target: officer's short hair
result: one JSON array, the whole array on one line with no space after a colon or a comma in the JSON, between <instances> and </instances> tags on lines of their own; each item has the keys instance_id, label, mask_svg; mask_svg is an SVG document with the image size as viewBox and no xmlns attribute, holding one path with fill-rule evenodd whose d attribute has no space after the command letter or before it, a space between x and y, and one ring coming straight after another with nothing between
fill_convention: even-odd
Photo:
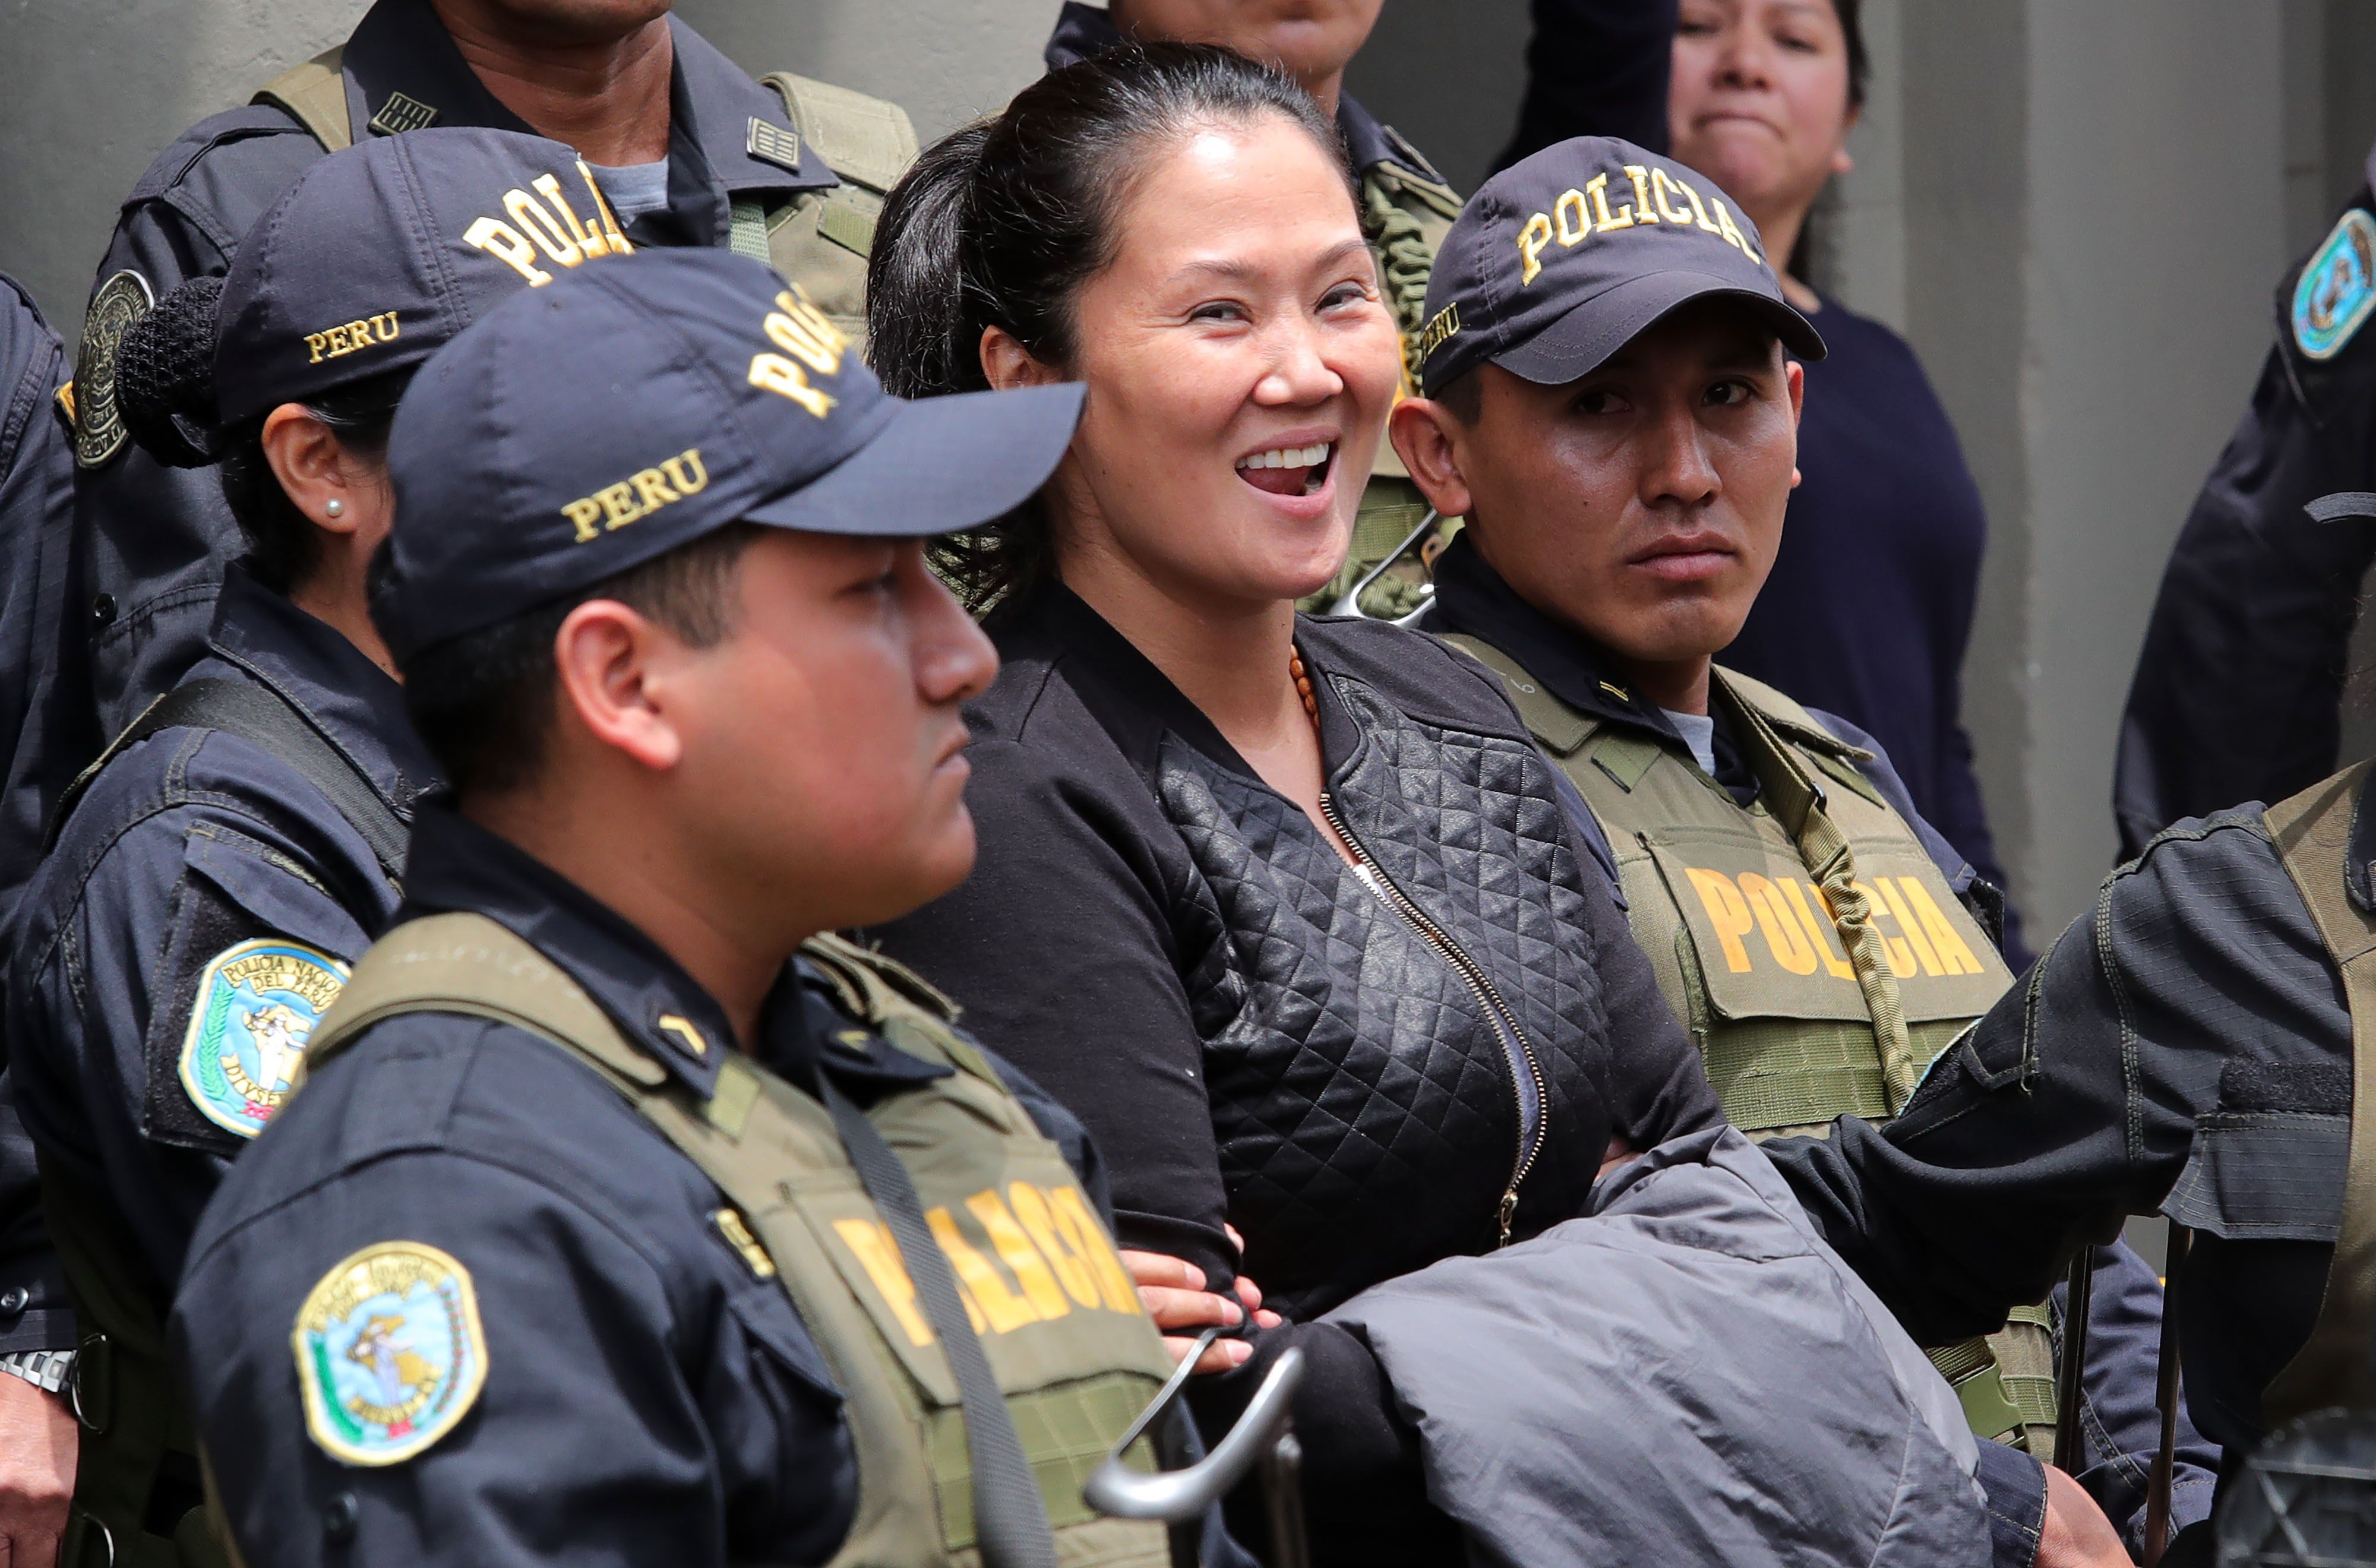
<instances>
[{"instance_id":1,"label":"officer's short hair","mask_svg":"<svg viewBox=\"0 0 2376 1568\"><path fill-rule=\"evenodd\" d=\"M761 531L755 524L740 523L712 531L667 553L504 623L418 650L403 666L405 707L415 730L457 796L498 794L533 782L542 764L558 686L553 647L561 625L575 607L592 600L612 600L626 605L697 649L717 646L733 632L736 571L744 552ZM373 562L374 576L384 571L389 554L384 546Z\"/></svg>"}]
</instances>

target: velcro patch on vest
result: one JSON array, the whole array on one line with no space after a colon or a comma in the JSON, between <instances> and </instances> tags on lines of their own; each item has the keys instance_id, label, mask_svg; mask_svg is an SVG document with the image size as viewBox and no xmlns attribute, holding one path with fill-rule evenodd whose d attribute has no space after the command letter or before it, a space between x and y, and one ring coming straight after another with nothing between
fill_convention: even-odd
<instances>
[{"instance_id":1,"label":"velcro patch on vest","mask_svg":"<svg viewBox=\"0 0 2376 1568\"><path fill-rule=\"evenodd\" d=\"M359 1251L336 1265L308 1293L300 1309L291 1336L309 1433L325 1453L349 1465L380 1467L402 1463L425 1451L456 1427L472 1408L485 1383L486 1346L469 1272L458 1260L433 1245L391 1240Z\"/></svg>"},{"instance_id":2,"label":"velcro patch on vest","mask_svg":"<svg viewBox=\"0 0 2376 1568\"><path fill-rule=\"evenodd\" d=\"M200 973L179 1056L178 1077L192 1103L208 1121L244 1138L254 1138L282 1105L299 1077L309 1037L350 977L348 965L307 944L278 937L243 941L214 956Z\"/></svg>"}]
</instances>

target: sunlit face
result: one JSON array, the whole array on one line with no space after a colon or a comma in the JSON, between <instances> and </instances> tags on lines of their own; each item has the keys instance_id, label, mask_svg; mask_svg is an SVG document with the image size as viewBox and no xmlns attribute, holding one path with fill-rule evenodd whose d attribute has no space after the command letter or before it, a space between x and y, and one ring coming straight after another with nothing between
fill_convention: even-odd
<instances>
[{"instance_id":1,"label":"sunlit face","mask_svg":"<svg viewBox=\"0 0 2376 1568\"><path fill-rule=\"evenodd\" d=\"M1844 140L1856 117L1848 101L1849 73L1846 37L1831 0L1682 0L1673 50L1669 116L1673 157L1711 178L1754 215L1805 208L1832 176L1847 169Z\"/></svg>"},{"instance_id":2,"label":"sunlit face","mask_svg":"<svg viewBox=\"0 0 2376 1568\"><path fill-rule=\"evenodd\" d=\"M989 642L925 565L921 544L767 529L748 549L739 565L739 618L723 642L686 655L675 719L683 748L674 784L681 799L696 803L692 832L718 883L802 910L818 929L872 923L902 915L956 885L972 867L975 829L963 801L968 732L958 705L986 688L998 664Z\"/></svg>"},{"instance_id":3,"label":"sunlit face","mask_svg":"<svg viewBox=\"0 0 2376 1568\"><path fill-rule=\"evenodd\" d=\"M1471 539L1496 572L1529 602L1635 663L1668 665L1713 656L1736 637L1775 561L1794 471L1801 372L1763 325L1736 307L1713 304L1684 309L1645 332L1589 376L1561 386L1539 386L1490 364L1480 367L1477 421L1463 425L1439 405L1415 406L1396 415L1398 442L1439 508L1467 511ZM1427 480L1430 464L1410 445L1419 420L1449 433L1455 482L1451 489Z\"/></svg>"},{"instance_id":4,"label":"sunlit face","mask_svg":"<svg viewBox=\"0 0 2376 1568\"><path fill-rule=\"evenodd\" d=\"M1140 39L1220 44L1248 57L1277 64L1310 89L1340 75L1369 37L1382 8L1383 0L1125 0L1114 8L1117 21Z\"/></svg>"},{"instance_id":5,"label":"sunlit face","mask_svg":"<svg viewBox=\"0 0 2376 1568\"><path fill-rule=\"evenodd\" d=\"M1074 376L1088 386L1084 419L1050 493L1060 570L1069 576L1088 557L1105 556L1182 601L1236 607L1296 599L1328 582L1348 550L1354 514L1400 374L1400 347L1341 172L1302 130L1280 118L1200 130L1155 159L1119 215L1116 257L1076 296Z\"/></svg>"}]
</instances>

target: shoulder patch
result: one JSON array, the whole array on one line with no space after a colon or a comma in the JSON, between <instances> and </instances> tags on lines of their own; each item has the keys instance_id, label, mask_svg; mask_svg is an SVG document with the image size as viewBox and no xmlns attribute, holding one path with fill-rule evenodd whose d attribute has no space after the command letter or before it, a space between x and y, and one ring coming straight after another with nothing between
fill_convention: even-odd
<instances>
[{"instance_id":1,"label":"shoulder patch","mask_svg":"<svg viewBox=\"0 0 2376 1568\"><path fill-rule=\"evenodd\" d=\"M103 466L119 453L130 437L115 404L116 355L124 336L133 325L152 309L156 301L149 284L139 272L126 268L109 277L91 299L76 362L74 381L77 413L75 450L77 464L89 469Z\"/></svg>"},{"instance_id":2,"label":"shoulder patch","mask_svg":"<svg viewBox=\"0 0 2376 1568\"><path fill-rule=\"evenodd\" d=\"M2355 207L2346 211L2304 267L2292 296L2291 327L2297 346L2307 358L2323 361L2340 353L2376 307L2376 221L2368 211Z\"/></svg>"},{"instance_id":3,"label":"shoulder patch","mask_svg":"<svg viewBox=\"0 0 2376 1568\"><path fill-rule=\"evenodd\" d=\"M433 1446L465 1417L481 1393L486 1374L486 1348L469 1272L452 1255L424 1243L392 1240L361 1250L338 1264L308 1293L299 1311L291 1338L310 1434L324 1451L349 1465L378 1467L402 1463Z\"/></svg>"},{"instance_id":4,"label":"shoulder patch","mask_svg":"<svg viewBox=\"0 0 2376 1568\"><path fill-rule=\"evenodd\" d=\"M349 966L304 944L272 937L240 942L210 959L200 975L179 1058L179 1077L191 1100L208 1121L244 1137L254 1137L279 1109L296 1081L311 1033L348 982Z\"/></svg>"}]
</instances>

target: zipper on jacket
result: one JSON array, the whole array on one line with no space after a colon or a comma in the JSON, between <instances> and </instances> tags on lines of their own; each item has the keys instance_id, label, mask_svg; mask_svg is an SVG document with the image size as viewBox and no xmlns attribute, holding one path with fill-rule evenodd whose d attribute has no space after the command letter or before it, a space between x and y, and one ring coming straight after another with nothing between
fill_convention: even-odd
<instances>
[{"instance_id":1,"label":"zipper on jacket","mask_svg":"<svg viewBox=\"0 0 2376 1568\"><path fill-rule=\"evenodd\" d=\"M1538 1062L1515 1015L1486 971L1393 881L1339 814L1330 791L1324 790L1317 800L1324 817L1354 856L1354 867L1375 896L1423 938L1468 987L1496 1031L1509 1072L1519 1127L1512 1173L1498 1205L1498 1247L1510 1245L1519 1188L1538 1155L1543 1141L1546 1095ZM1535 1088L1536 1117L1531 1137L1527 1127L1526 1100L1518 1076L1522 1067Z\"/></svg>"}]
</instances>

